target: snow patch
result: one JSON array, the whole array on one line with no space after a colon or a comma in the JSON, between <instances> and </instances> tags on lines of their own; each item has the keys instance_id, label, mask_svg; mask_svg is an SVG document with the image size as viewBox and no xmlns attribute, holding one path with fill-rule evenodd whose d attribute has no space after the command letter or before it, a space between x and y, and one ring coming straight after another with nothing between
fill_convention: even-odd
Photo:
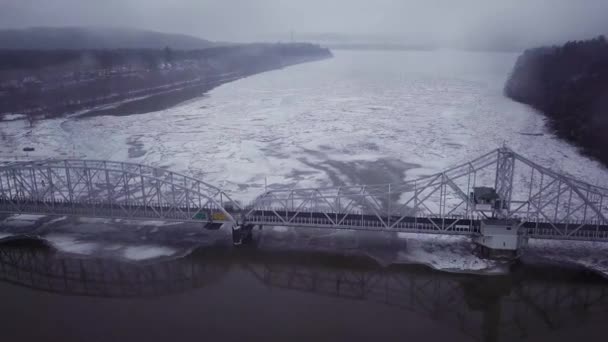
<instances>
[{"instance_id":1,"label":"snow patch","mask_svg":"<svg viewBox=\"0 0 608 342\"><path fill-rule=\"evenodd\" d=\"M59 217L52 220L46 223L46 225L51 225L56 223L59 222L63 221L67 219L67 216L61 216L63 217Z\"/></svg>"},{"instance_id":2,"label":"snow patch","mask_svg":"<svg viewBox=\"0 0 608 342\"><path fill-rule=\"evenodd\" d=\"M102 246L105 251L117 251L124 247L124 245L118 244L111 244L109 245Z\"/></svg>"},{"instance_id":3,"label":"snow patch","mask_svg":"<svg viewBox=\"0 0 608 342\"><path fill-rule=\"evenodd\" d=\"M84 223L110 224L113 222L113 219L99 218L83 217L79 217L78 220L79 222Z\"/></svg>"},{"instance_id":4,"label":"snow patch","mask_svg":"<svg viewBox=\"0 0 608 342\"><path fill-rule=\"evenodd\" d=\"M438 270L465 272L482 272L485 274L491 274L496 273L501 274L508 271L507 264L504 262L484 259L480 258L473 253L473 245L468 237L460 236L439 236L422 234L406 233L398 233L398 237L402 239L407 239L406 251L399 252L397 261L404 263L413 263L426 265Z\"/></svg>"},{"instance_id":5,"label":"snow patch","mask_svg":"<svg viewBox=\"0 0 608 342\"><path fill-rule=\"evenodd\" d=\"M174 249L167 247L155 245L142 245L140 246L136 246L126 247L124 251L123 256L128 259L138 261L155 258L174 255L177 251Z\"/></svg>"},{"instance_id":6,"label":"snow patch","mask_svg":"<svg viewBox=\"0 0 608 342\"><path fill-rule=\"evenodd\" d=\"M26 118L26 115L22 114L10 113L8 114L4 114L2 117L2 121L11 121L18 120Z\"/></svg>"},{"instance_id":7,"label":"snow patch","mask_svg":"<svg viewBox=\"0 0 608 342\"><path fill-rule=\"evenodd\" d=\"M11 217L12 218L16 220L29 221L36 221L40 219L45 217L45 215L25 214L19 214Z\"/></svg>"},{"instance_id":8,"label":"snow patch","mask_svg":"<svg viewBox=\"0 0 608 342\"><path fill-rule=\"evenodd\" d=\"M49 243L59 251L68 253L86 255L92 255L99 246L97 243L79 241L76 237L68 235L52 234L44 237Z\"/></svg>"},{"instance_id":9,"label":"snow patch","mask_svg":"<svg viewBox=\"0 0 608 342\"><path fill-rule=\"evenodd\" d=\"M19 215L14 215L7 218L1 223L6 226L15 227L28 227L36 224L38 220L46 216L42 215L35 215L21 214L17 214Z\"/></svg>"}]
</instances>

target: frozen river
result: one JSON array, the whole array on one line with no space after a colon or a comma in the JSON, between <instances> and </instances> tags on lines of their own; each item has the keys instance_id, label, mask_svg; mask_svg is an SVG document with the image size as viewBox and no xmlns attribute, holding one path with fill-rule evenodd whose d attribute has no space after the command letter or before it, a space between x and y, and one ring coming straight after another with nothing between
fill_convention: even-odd
<instances>
[{"instance_id":1,"label":"frozen river","mask_svg":"<svg viewBox=\"0 0 608 342\"><path fill-rule=\"evenodd\" d=\"M38 122L31 128L24 120L0 123L3 141L0 157L24 156L23 147L36 147L36 157L72 157L129 161L165 167L197 177L235 193L236 198L246 202L261 192L264 185L305 187L349 183L386 183L440 171L448 166L463 162L507 143L514 150L546 166L596 184L608 184L608 171L598 163L580 155L576 149L548 132L542 116L527 106L514 102L502 95L502 88L518 55L509 53L479 53L442 50L436 51L384 52L356 52L336 51L334 59L300 65L257 75L220 86L204 96L167 110L139 115L60 118Z\"/></svg>"},{"instance_id":2,"label":"frozen river","mask_svg":"<svg viewBox=\"0 0 608 342\"><path fill-rule=\"evenodd\" d=\"M13 340L49 339L67 341L94 340L186 340L201 336L218 339L289 337L296 331L302 339L323 336L376 339L381 337L460 341L571 340L604 341L606 306L606 280L571 269L567 265L583 266L608 277L608 246L599 243L532 241L519 266L508 272L508 265L475 256L470 239L410 234L378 235L373 233L333 232L278 227L255 231L255 250L232 249L229 230L209 231L196 227L153 222L20 215L0 219L0 240L23 234L42 237L53 249L0 242L0 290L7 299L0 311L4 339ZM542 115L502 96L502 87L518 55L514 54L442 51L424 52L335 52L335 58L260 74L220 86L206 95L164 111L137 115L58 118L34 123L18 120L0 122L0 159L29 158L87 158L129 161L170 168L221 186L245 203L263 191L264 185L309 187L330 184L395 182L441 171L452 164L459 164L507 143L514 150L545 166L594 183L608 185L608 172L602 165L579 154L576 149L547 132ZM500 274L496 277L443 273L403 264L421 264L447 271ZM19 329L36 321L37 329ZM36 148L27 156L24 147Z\"/></svg>"}]
</instances>

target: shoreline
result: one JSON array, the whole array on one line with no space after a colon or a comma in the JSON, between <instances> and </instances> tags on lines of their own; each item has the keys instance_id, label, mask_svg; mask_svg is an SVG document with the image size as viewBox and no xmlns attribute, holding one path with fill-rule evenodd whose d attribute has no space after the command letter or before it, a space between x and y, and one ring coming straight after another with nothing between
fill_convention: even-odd
<instances>
[{"instance_id":1,"label":"shoreline","mask_svg":"<svg viewBox=\"0 0 608 342\"><path fill-rule=\"evenodd\" d=\"M61 244L51 241L43 236L30 234L14 235L0 235L0 248L7 246L15 246L27 249L45 248L51 250L53 256L60 259L83 260L87 259L96 260L105 260L112 263L140 266L154 265L179 262L183 260L207 254L207 251L213 251L228 256L234 252L237 259L248 255L254 259L284 254L288 258L298 256L308 259L336 259L351 266L343 268L360 268L362 264L371 271L375 270L398 271L405 268L411 271L419 270L429 272L448 277L482 277L488 279L507 277L515 277L523 270L529 269L556 270L565 272L586 274L608 282L608 275L597 270L566 260L559 262L555 260L532 258L526 262L518 261L501 264L502 267L485 270L448 269L436 267L431 263L411 261L400 261L384 264L368 253L322 250L314 249L306 250L283 248L236 249L231 246L204 245L194 246L174 254L161 256L149 259L131 259L124 257L111 257L99 255L81 254L62 250Z\"/></svg>"},{"instance_id":2,"label":"shoreline","mask_svg":"<svg viewBox=\"0 0 608 342\"><path fill-rule=\"evenodd\" d=\"M252 76L301 64L320 61L331 58L331 56L323 58L309 58L297 61L293 63L283 64L279 67L261 71L232 76L224 79L214 80L203 80L192 85L172 88L164 91L135 98L126 99L73 113L66 115L81 119L98 116L125 116L141 114L160 111L172 108L186 102L200 97L204 97L208 92L220 86Z\"/></svg>"},{"instance_id":3,"label":"shoreline","mask_svg":"<svg viewBox=\"0 0 608 342\"><path fill-rule=\"evenodd\" d=\"M51 79L61 72L49 67L44 77L32 77L37 83L30 85L12 80L2 83L7 90L0 88L0 100L6 99L8 101L0 114L0 121L9 121L13 118L20 117L31 122L40 120L67 117L106 115L126 115L157 111L170 108L188 100L201 96L212 89L226 83L269 71L282 69L294 65L333 58L331 51L310 45L279 45L248 46L216 49L190 52L193 56L183 56L187 59L176 61L166 69L164 63L160 69L138 69L134 71L118 70L121 65L117 65L110 71L95 70L88 73L96 73L93 78L81 80L79 74L70 82Z\"/></svg>"},{"instance_id":4,"label":"shoreline","mask_svg":"<svg viewBox=\"0 0 608 342\"><path fill-rule=\"evenodd\" d=\"M257 233L252 248L235 249L232 245L228 232L202 231L192 225L157 222L138 222L80 218L56 218L34 215L26 216L21 219L9 216L0 221L0 245L16 243L28 248L42 245L49 248L62 257L76 259L100 258L110 261L144 265L179 260L209 249L220 249L225 252L262 254L300 254L308 258L327 256L343 259L347 264L362 261L374 264L374 268L383 269L398 267L420 267L443 274L480 276L484 277L511 276L520 268L538 267L590 273L608 281L608 274L600 267L586 262L584 257L559 244L543 242L533 244L538 246L528 249L522 258L514 261L501 261L482 259L471 253L469 241L452 241L426 236L412 235L405 239L378 235L370 236L336 235L312 245L304 244L292 238L274 230ZM135 258L128 253L145 253L144 257ZM438 258L425 258L422 252L434 254ZM390 248L378 250L377 246L386 245L388 240ZM136 228L139 236L131 236L131 228ZM107 227L94 234L91 229L97 231L100 224ZM545 250L549 247L558 251L560 255ZM316 236L313 231L306 231L310 238ZM455 266L454 261L462 262L462 267ZM169 229L177 234L166 235ZM447 245L450 251L445 251ZM355 245L348 244L356 241Z\"/></svg>"},{"instance_id":5,"label":"shoreline","mask_svg":"<svg viewBox=\"0 0 608 342\"><path fill-rule=\"evenodd\" d=\"M530 106L542 114L546 120L546 125L552 133L562 140L576 147L581 154L596 160L605 166L608 166L608 152L603 148L608 141L603 133L608 126L605 114L608 103L605 90L608 83L607 63L608 51L608 43L605 37L601 36L593 39L581 41L571 41L561 46L541 47L526 50L518 58L504 87L504 94L510 99Z\"/></svg>"},{"instance_id":6,"label":"shoreline","mask_svg":"<svg viewBox=\"0 0 608 342\"><path fill-rule=\"evenodd\" d=\"M213 77L210 79L193 82L188 81L183 83L194 83L185 85L181 83L173 87L169 87L165 86L163 90L159 91L152 90L148 93L144 92L140 96L123 98L119 100L105 103L96 106L67 111L59 111L44 115L33 114L5 113L0 114L0 122L19 120L34 120L34 121L64 117L71 117L79 119L83 119L98 116L125 116L141 114L165 110L177 106L182 103L204 96L210 91L222 85L243 79L251 76L281 69L300 64L316 62L331 58L331 56L320 58L308 58L285 64L276 67L238 75L229 74L228 78L221 78ZM12 116L18 116L15 120Z\"/></svg>"}]
</instances>

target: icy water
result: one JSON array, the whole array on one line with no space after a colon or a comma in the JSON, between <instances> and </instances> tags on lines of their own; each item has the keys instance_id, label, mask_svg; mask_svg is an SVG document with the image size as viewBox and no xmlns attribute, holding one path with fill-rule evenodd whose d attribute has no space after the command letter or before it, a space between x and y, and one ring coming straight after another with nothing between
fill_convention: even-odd
<instances>
[{"instance_id":1,"label":"icy water","mask_svg":"<svg viewBox=\"0 0 608 342\"><path fill-rule=\"evenodd\" d=\"M296 186L301 187L348 183L386 183L438 172L451 165L459 164L507 143L514 150L543 165L593 183L608 184L608 172L596 162L581 156L575 148L547 133L542 116L528 107L505 98L501 91L518 54L443 51L405 52L355 52L337 51L333 59L300 65L257 75L220 86L204 96L165 111L120 117L66 118L38 122L30 129L25 121L3 122L0 127L4 141L0 149L0 157L25 156L21 149L27 146L37 148L29 157L64 156L139 162L164 167L198 177L234 193L235 197L246 202L262 192L265 182L270 186Z\"/></svg>"},{"instance_id":2,"label":"icy water","mask_svg":"<svg viewBox=\"0 0 608 342\"><path fill-rule=\"evenodd\" d=\"M109 341L226 339L367 340L380 338L440 341L559 341L582 337L589 341L603 341L608 308L608 282L579 269L565 267L566 262L608 274L608 247L586 243L533 242L522 264L513 269L472 255L473 246L466 238L430 237L401 234L376 235L276 228L255 233L256 246L245 250L232 249L228 231L203 231L197 227L148 222L124 222L79 218L72 219L23 215L0 218L0 293L0 332L3 340ZM334 59L300 65L249 77L224 85L199 98L164 111L137 115L59 118L30 124L23 120L0 122L0 159L63 157L121 160L168 168L197 177L230 191L236 199L247 202L263 191L266 182L269 187L395 182L437 172L506 144L538 163L593 183L608 184L608 171L547 131L541 115L502 96L502 88L517 54L440 51L413 52L336 52ZM42 237L49 247L5 241L25 235ZM480 272L487 275L463 275L454 271ZM434 271L424 266L407 264L423 264L452 273ZM22 152L23 147L35 147L33 154ZM531 266L549 263L563 266Z\"/></svg>"}]
</instances>

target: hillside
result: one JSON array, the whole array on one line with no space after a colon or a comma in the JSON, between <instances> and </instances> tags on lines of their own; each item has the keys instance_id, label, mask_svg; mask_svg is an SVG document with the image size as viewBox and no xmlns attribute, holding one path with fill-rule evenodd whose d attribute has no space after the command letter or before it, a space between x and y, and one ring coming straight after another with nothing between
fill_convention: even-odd
<instances>
[{"instance_id":1,"label":"hillside","mask_svg":"<svg viewBox=\"0 0 608 342\"><path fill-rule=\"evenodd\" d=\"M21 114L33 120L88 110L115 104L111 110L102 111L105 114L124 115L161 110L203 94L218 85L255 74L292 65L332 57L331 52L316 45L300 43L286 44L249 44L213 47L199 50L145 49L67 50L0 50L0 115Z\"/></svg>"},{"instance_id":2,"label":"hillside","mask_svg":"<svg viewBox=\"0 0 608 342\"><path fill-rule=\"evenodd\" d=\"M76 27L53 28L49 27L36 27L38 28L0 30L0 49L15 50L38 50L71 49L160 49L168 46L173 49L184 50L202 49L215 45L212 42L188 35L170 34L143 30L120 28Z\"/></svg>"},{"instance_id":3,"label":"hillside","mask_svg":"<svg viewBox=\"0 0 608 342\"><path fill-rule=\"evenodd\" d=\"M601 36L591 40L570 42L560 47L548 47L529 50L519 57L512 74L505 87L505 94L516 101L528 104L536 108L548 117L550 125L559 136L582 147L584 151L608 165L608 88L608 42Z\"/></svg>"}]
</instances>

